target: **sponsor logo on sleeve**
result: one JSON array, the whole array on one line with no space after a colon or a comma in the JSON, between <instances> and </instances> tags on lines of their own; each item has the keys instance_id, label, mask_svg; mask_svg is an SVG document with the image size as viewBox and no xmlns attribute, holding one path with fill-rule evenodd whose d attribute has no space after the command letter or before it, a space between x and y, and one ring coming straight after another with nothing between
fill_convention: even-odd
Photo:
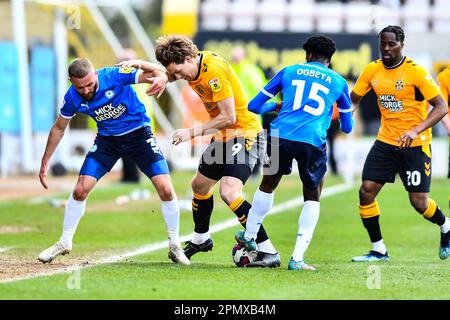
<instances>
[{"instance_id":1,"label":"sponsor logo on sleeve","mask_svg":"<svg viewBox=\"0 0 450 320\"><path fill-rule=\"evenodd\" d=\"M136 69L129 67L123 67L119 68L119 73L125 74L129 74L133 72Z\"/></svg>"},{"instance_id":2,"label":"sponsor logo on sleeve","mask_svg":"<svg viewBox=\"0 0 450 320\"><path fill-rule=\"evenodd\" d=\"M214 78L208 82L213 92L218 92L222 89L222 85L219 79L218 78Z\"/></svg>"}]
</instances>

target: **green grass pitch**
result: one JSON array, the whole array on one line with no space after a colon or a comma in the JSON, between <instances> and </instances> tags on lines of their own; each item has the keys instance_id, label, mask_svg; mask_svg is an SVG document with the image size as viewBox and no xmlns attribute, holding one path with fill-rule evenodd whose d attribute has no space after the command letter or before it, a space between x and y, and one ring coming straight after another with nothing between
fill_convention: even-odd
<instances>
[{"instance_id":1,"label":"green grass pitch","mask_svg":"<svg viewBox=\"0 0 450 320\"><path fill-rule=\"evenodd\" d=\"M360 220L357 207L359 179L351 190L323 198L321 202L321 215L311 244L305 256L307 262L317 268L317 272L294 272L286 269L294 245L301 206L266 217L264 224L282 259L281 269L256 269L236 268L231 259L231 251L237 226L212 234L215 245L213 251L194 255L189 266L174 265L167 257L166 248L110 264L92 266L79 271L0 284L0 299L163 299L180 300L205 299L275 299L450 299L450 261L441 261L438 256L439 228L420 217L409 204L407 195L398 178L396 183L386 185L378 198L382 213L381 217L382 233L392 261L378 264L358 264L349 262L353 256L365 253L372 247ZM58 269L58 263L64 266L85 261L95 262L103 258L166 240L165 227L156 193L148 180L139 185L105 184L94 190L88 201L87 211L80 224L74 240L74 248L69 256L60 257L50 266L39 266L38 273L50 268ZM0 226L28 226L32 231L21 233L0 233L0 247L14 246L10 251L0 252L0 263L16 268L15 275L27 272L29 266L35 266L37 254L59 238L63 219L63 208L52 208L47 201L33 205L29 199L1 202ZM276 205L302 195L298 176L292 175L282 180L275 196ZM448 216L450 180L436 179L432 183L431 196ZM172 177L179 198L190 202L190 181L194 172L176 172ZM149 189L152 193L150 200L133 201L121 207L113 201L117 196L128 193L137 187ZM212 226L235 216L221 200L216 187L214 212L211 221ZM184 209L181 214L181 235L193 232L191 211ZM244 189L247 199L252 199L253 193L259 182L259 178L248 182ZM324 188L343 183L339 178L327 177ZM3 268L3 279L7 278L10 271ZM60 194L57 198L64 199L68 194Z\"/></svg>"}]
</instances>

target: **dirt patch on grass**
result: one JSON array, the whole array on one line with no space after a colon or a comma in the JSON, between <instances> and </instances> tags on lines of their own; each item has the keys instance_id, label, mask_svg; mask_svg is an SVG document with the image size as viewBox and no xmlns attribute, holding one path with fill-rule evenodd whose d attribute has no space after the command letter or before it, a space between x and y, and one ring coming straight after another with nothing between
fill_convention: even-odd
<instances>
[{"instance_id":1,"label":"dirt patch on grass","mask_svg":"<svg viewBox=\"0 0 450 320\"><path fill-rule=\"evenodd\" d=\"M10 254L6 254L1 256L0 263L0 281L8 280L25 277L30 277L43 274L55 272L64 269L71 267L74 265L83 263L83 261L79 259L64 259L64 261L58 260L49 264L43 264L42 262L38 261L36 257L18 257Z\"/></svg>"},{"instance_id":2,"label":"dirt patch on grass","mask_svg":"<svg viewBox=\"0 0 450 320\"><path fill-rule=\"evenodd\" d=\"M0 234L16 234L29 232L37 230L35 228L27 226L8 226L0 225Z\"/></svg>"},{"instance_id":3,"label":"dirt patch on grass","mask_svg":"<svg viewBox=\"0 0 450 320\"><path fill-rule=\"evenodd\" d=\"M94 266L104 257L106 251L97 251L85 256L75 255L70 254L58 257L50 263L44 264L37 259L37 253L24 255L23 253L18 254L11 250L11 251L0 253L0 282L11 280L17 280L67 272L69 276L74 270L74 268Z\"/></svg>"},{"instance_id":4,"label":"dirt patch on grass","mask_svg":"<svg viewBox=\"0 0 450 320\"><path fill-rule=\"evenodd\" d=\"M38 251L31 253L31 250L27 250L27 253L18 251L13 247L11 251L4 252L0 252L0 284L5 281L18 280L55 274L66 273L69 277L75 269L83 267L89 267L97 265L105 256L109 256L115 252L114 248L108 249L102 249L81 255L76 253L57 257L53 262L44 264L37 259Z\"/></svg>"}]
</instances>

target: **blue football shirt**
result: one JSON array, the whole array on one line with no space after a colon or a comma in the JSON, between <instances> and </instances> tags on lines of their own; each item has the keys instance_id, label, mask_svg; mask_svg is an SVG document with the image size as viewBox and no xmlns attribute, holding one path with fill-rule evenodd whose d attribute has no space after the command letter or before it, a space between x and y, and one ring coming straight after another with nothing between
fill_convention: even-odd
<instances>
[{"instance_id":1,"label":"blue football shirt","mask_svg":"<svg viewBox=\"0 0 450 320\"><path fill-rule=\"evenodd\" d=\"M340 114L353 111L346 80L334 71L330 69L318 62L307 62L309 63L297 64L286 67L276 74L261 91L268 98L272 98L281 90L284 98L278 117L271 124L271 135L290 140L308 143L318 147L322 146L326 142L327 130L331 123L333 104L337 102Z\"/></svg>"},{"instance_id":2,"label":"blue football shirt","mask_svg":"<svg viewBox=\"0 0 450 320\"><path fill-rule=\"evenodd\" d=\"M60 112L61 116L67 119L71 118L77 113L84 113L91 117L96 121L99 134L105 136L118 136L123 135L144 126L150 126L150 120L146 113L145 105L139 100L131 85L138 82L138 70L133 68L106 67L102 69L97 70L98 76L98 88L93 98L89 100L85 100L76 90L72 85L66 93Z\"/></svg>"}]
</instances>

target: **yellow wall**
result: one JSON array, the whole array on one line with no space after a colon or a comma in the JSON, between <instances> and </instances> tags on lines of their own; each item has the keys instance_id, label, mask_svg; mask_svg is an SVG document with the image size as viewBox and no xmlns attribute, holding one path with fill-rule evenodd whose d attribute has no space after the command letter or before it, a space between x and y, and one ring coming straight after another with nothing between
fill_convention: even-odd
<instances>
[{"instance_id":1,"label":"yellow wall","mask_svg":"<svg viewBox=\"0 0 450 320\"><path fill-rule=\"evenodd\" d=\"M165 0L163 4L162 12L163 16L162 31L163 34L182 34L186 35L190 37L194 36L197 30L197 18L199 7L199 0Z\"/></svg>"}]
</instances>

